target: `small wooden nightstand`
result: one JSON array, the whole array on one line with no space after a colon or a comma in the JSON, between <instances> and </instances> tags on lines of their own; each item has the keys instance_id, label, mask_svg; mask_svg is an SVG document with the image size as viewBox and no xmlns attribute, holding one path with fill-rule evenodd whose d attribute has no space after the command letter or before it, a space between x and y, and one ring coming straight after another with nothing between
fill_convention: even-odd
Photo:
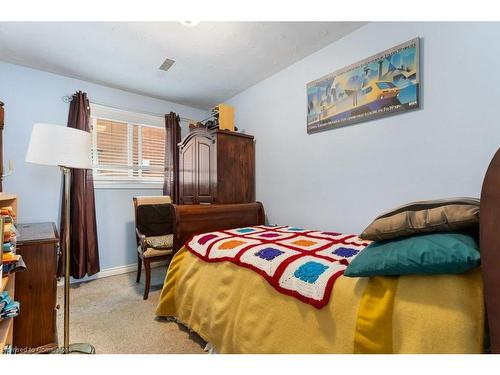
<instances>
[{"instance_id":1,"label":"small wooden nightstand","mask_svg":"<svg viewBox=\"0 0 500 375\"><path fill-rule=\"evenodd\" d=\"M27 265L26 271L16 275L16 298L20 303L21 307L19 316L14 320L14 347L21 351L28 348L39 352L48 351L57 347L57 331L56 327L57 305L57 259L59 248L59 236L54 223L33 223L31 224L18 224L17 253L21 255Z\"/></svg>"}]
</instances>

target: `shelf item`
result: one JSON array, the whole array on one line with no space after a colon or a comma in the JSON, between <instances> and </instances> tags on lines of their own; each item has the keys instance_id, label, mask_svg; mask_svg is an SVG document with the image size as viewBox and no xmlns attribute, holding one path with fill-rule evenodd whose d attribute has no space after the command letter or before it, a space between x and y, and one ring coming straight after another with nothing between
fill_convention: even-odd
<instances>
[{"instance_id":1,"label":"shelf item","mask_svg":"<svg viewBox=\"0 0 500 375\"><path fill-rule=\"evenodd\" d=\"M13 341L13 326L14 318L9 318L5 319L0 319L0 356L3 352L4 347L8 345L12 345ZM1 292L7 291L12 298L14 295L15 275L9 275L11 276L3 277L1 282L0 287Z\"/></svg>"},{"instance_id":2,"label":"shelf item","mask_svg":"<svg viewBox=\"0 0 500 375\"><path fill-rule=\"evenodd\" d=\"M20 309L20 305L18 301L13 300L9 292L4 290L0 296L0 320L5 319L12 318L18 316Z\"/></svg>"},{"instance_id":3,"label":"shelf item","mask_svg":"<svg viewBox=\"0 0 500 375\"><path fill-rule=\"evenodd\" d=\"M17 214L17 196L16 194L12 194L0 192L0 208L5 207L11 207L15 217Z\"/></svg>"},{"instance_id":4,"label":"shelf item","mask_svg":"<svg viewBox=\"0 0 500 375\"><path fill-rule=\"evenodd\" d=\"M0 355L3 354L4 347L8 346L12 347L13 342L14 322L17 317L13 318L7 318L0 321ZM2 212L7 213L13 218L10 222L14 223L17 212L17 194L0 193L0 208L6 207L10 207L9 212ZM6 274L4 273L1 278L0 287L0 293L4 292L8 292L11 299L13 300L17 300L15 293L16 273ZM0 270L3 270L3 258L7 253L3 253L3 243L0 239L0 243L2 246L2 250L0 258ZM8 259L13 256L8 255ZM3 228L1 228L2 232L3 234Z\"/></svg>"}]
</instances>

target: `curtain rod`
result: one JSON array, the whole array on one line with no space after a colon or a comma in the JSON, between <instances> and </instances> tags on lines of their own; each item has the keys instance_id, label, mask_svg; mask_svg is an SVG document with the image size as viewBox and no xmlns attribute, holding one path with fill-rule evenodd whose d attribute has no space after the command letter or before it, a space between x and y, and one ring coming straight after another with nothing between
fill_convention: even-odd
<instances>
[{"instance_id":1,"label":"curtain rod","mask_svg":"<svg viewBox=\"0 0 500 375\"><path fill-rule=\"evenodd\" d=\"M94 104L104 106L115 109L125 111L133 112L164 118L165 114L160 114L152 112L133 110L110 105L90 100L90 104ZM189 123L195 123L199 121L197 120L191 119L180 116L179 116L181 121L183 121ZM62 101L66 103L70 103L72 100L72 96L70 95L66 95L62 97Z\"/></svg>"}]
</instances>

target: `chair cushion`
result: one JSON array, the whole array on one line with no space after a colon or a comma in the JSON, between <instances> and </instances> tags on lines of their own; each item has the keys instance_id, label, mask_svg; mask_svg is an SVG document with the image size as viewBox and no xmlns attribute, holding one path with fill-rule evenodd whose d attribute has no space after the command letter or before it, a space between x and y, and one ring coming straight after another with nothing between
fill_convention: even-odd
<instances>
[{"instance_id":1,"label":"chair cushion","mask_svg":"<svg viewBox=\"0 0 500 375\"><path fill-rule=\"evenodd\" d=\"M146 237L145 241L148 247L151 247L157 249L171 249L173 246L173 234L167 234L169 235L153 236Z\"/></svg>"},{"instance_id":2,"label":"chair cushion","mask_svg":"<svg viewBox=\"0 0 500 375\"><path fill-rule=\"evenodd\" d=\"M142 252L142 250L140 246L139 246L137 250L144 258L156 257L161 256L173 254L173 249L161 249L147 248L146 251Z\"/></svg>"}]
</instances>

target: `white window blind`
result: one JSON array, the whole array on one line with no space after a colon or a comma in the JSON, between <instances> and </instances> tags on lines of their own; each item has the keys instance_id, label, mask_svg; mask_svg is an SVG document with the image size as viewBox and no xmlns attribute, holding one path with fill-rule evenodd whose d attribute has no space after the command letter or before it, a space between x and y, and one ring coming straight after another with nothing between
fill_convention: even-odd
<instances>
[{"instance_id":1,"label":"white window blind","mask_svg":"<svg viewBox=\"0 0 500 375\"><path fill-rule=\"evenodd\" d=\"M94 178L97 182L122 183L163 183L165 148L165 134L164 119L161 117L125 111L103 106L91 104L91 113L93 144L93 164Z\"/></svg>"}]
</instances>

